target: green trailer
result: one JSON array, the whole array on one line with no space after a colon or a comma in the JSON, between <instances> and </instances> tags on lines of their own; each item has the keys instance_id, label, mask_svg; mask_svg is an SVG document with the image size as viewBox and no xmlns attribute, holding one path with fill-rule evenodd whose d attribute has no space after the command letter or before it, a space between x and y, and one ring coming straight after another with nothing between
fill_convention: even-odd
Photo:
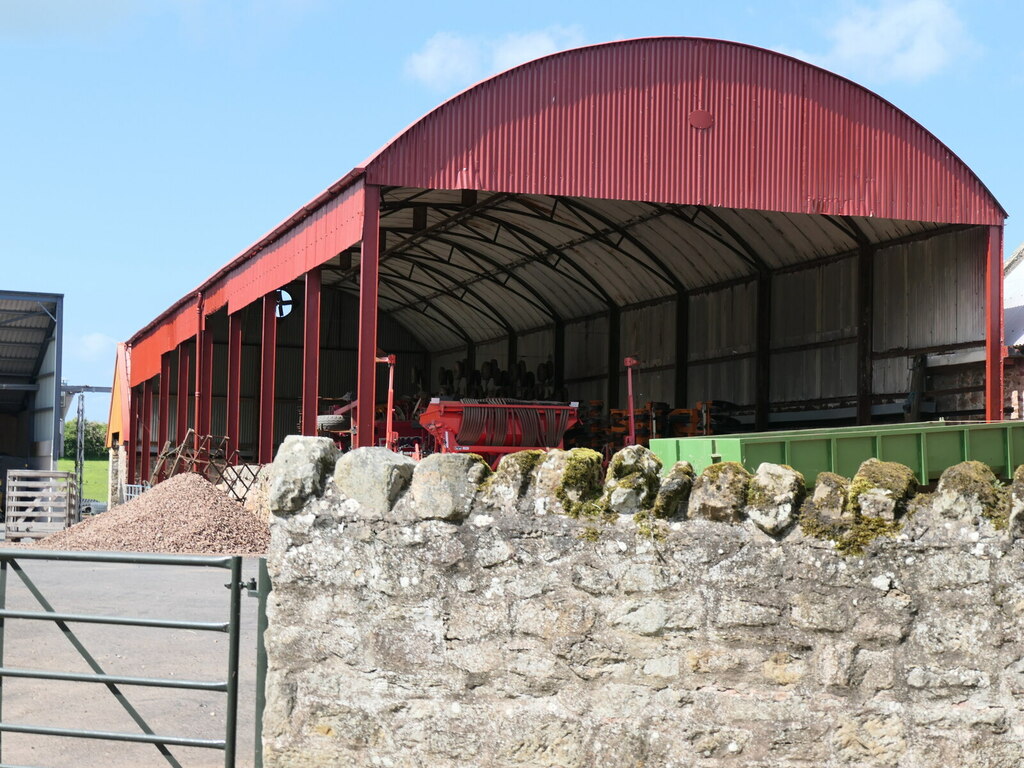
<instances>
[{"instance_id":1,"label":"green trailer","mask_svg":"<svg viewBox=\"0 0 1024 768\"><path fill-rule=\"evenodd\" d=\"M997 476L1008 480L1017 465L1024 462L1024 421L978 422L933 421L827 429L813 429L686 438L652 439L649 447L663 462L665 472L677 461L688 460L698 474L713 463L735 461L754 471L763 462L788 465L801 472L810 485L823 470L852 478L861 462L871 457L903 464L913 469L921 485L935 482L946 468L966 460L977 460L989 466Z\"/></svg>"}]
</instances>

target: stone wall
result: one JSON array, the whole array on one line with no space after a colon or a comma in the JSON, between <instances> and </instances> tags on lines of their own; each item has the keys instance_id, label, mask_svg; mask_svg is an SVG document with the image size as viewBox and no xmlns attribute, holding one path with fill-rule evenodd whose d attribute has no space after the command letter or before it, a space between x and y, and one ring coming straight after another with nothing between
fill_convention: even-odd
<instances>
[{"instance_id":1,"label":"stone wall","mask_svg":"<svg viewBox=\"0 0 1024 768\"><path fill-rule=\"evenodd\" d=\"M1011 768L1024 764L1024 546L951 489L922 499L890 534L866 543L864 553L840 555L833 541L806 535L799 525L754 524L758 514L707 515L686 501L665 520L578 508L555 476L572 468L564 454L507 465L493 477L469 456L430 456L417 465L380 449L364 449L338 457L329 441L289 438L271 469L269 500L274 514L269 562L273 583L267 644L270 665L264 733L267 768L330 766L452 767L629 766L862 766ZM764 507L763 493L748 498Z\"/></svg>"}]
</instances>

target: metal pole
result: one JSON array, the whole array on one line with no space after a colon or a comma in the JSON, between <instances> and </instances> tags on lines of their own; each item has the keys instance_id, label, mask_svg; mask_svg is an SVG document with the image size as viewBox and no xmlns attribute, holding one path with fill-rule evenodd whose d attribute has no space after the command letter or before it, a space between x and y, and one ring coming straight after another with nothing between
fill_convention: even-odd
<instances>
[{"instance_id":1,"label":"metal pole","mask_svg":"<svg viewBox=\"0 0 1024 768\"><path fill-rule=\"evenodd\" d=\"M274 421L276 366L276 344L277 320L276 316L277 292L273 291L262 298L262 325L259 406L258 452L257 461L261 464L268 464L273 460L274 444Z\"/></svg>"},{"instance_id":2,"label":"metal pole","mask_svg":"<svg viewBox=\"0 0 1024 768\"><path fill-rule=\"evenodd\" d=\"M242 558L236 555L231 562L230 572L231 576L230 587L228 669L227 684L228 682L224 763L225 768L235 768L238 690L240 617L240 600L242 587L241 574Z\"/></svg>"},{"instance_id":3,"label":"metal pole","mask_svg":"<svg viewBox=\"0 0 1024 768\"><path fill-rule=\"evenodd\" d=\"M142 452L140 462L140 473L143 482L149 482L151 474L152 412L153 379L143 382L142 423L142 436L141 441ZM81 484L79 490L81 496Z\"/></svg>"},{"instance_id":4,"label":"metal pole","mask_svg":"<svg viewBox=\"0 0 1024 768\"><path fill-rule=\"evenodd\" d=\"M226 397L226 432L229 442L229 453L237 460L236 452L240 447L239 441L240 409L241 361L243 334L243 309L228 316L228 347Z\"/></svg>"},{"instance_id":5,"label":"metal pole","mask_svg":"<svg viewBox=\"0 0 1024 768\"><path fill-rule=\"evenodd\" d=\"M77 509L73 510L68 510L76 521L79 517L78 513L81 507L80 501L83 495L82 491L84 468L85 411L84 406L84 393L80 393L78 397L77 414L76 447L75 469L76 475L76 496L79 501L76 505ZM143 438L148 436L148 429L143 429ZM144 450L148 450L148 446L144 446Z\"/></svg>"},{"instance_id":6,"label":"metal pole","mask_svg":"<svg viewBox=\"0 0 1024 768\"><path fill-rule=\"evenodd\" d=\"M171 383L171 362L169 353L164 353L161 357L161 370L159 378L158 409L157 443L158 455L163 451L170 435L169 416L169 410ZM163 479L164 469L161 470L159 480Z\"/></svg>"},{"instance_id":7,"label":"metal pole","mask_svg":"<svg viewBox=\"0 0 1024 768\"><path fill-rule=\"evenodd\" d=\"M357 406L355 422L356 430L353 441L354 447L374 446L374 428L376 393L376 368L379 259L380 187L368 185L364 187L364 208L360 262L358 351L357 356Z\"/></svg>"},{"instance_id":8,"label":"metal pole","mask_svg":"<svg viewBox=\"0 0 1024 768\"><path fill-rule=\"evenodd\" d=\"M316 267L306 273L305 282L303 348L302 396L301 417L301 434L311 436L317 434L318 396L318 386L320 355L320 333L321 275L320 268Z\"/></svg>"},{"instance_id":9,"label":"metal pole","mask_svg":"<svg viewBox=\"0 0 1024 768\"><path fill-rule=\"evenodd\" d=\"M3 559L0 563L0 610L6 609L6 596L8 565L8 561ZM4 640L5 624L4 619L0 616L0 667L4 666ZM3 700L3 677L0 675L0 722L4 721L2 708ZM0 733L0 762L2 762L2 733Z\"/></svg>"},{"instance_id":10,"label":"metal pole","mask_svg":"<svg viewBox=\"0 0 1024 768\"><path fill-rule=\"evenodd\" d=\"M986 283L985 306L986 315L985 410L985 418L990 421L1003 419L1003 359L1005 352L1003 337L1003 263L1002 259L1003 243L1003 230L1001 226L989 226L988 231L986 259Z\"/></svg>"},{"instance_id":11,"label":"metal pole","mask_svg":"<svg viewBox=\"0 0 1024 768\"><path fill-rule=\"evenodd\" d=\"M263 726L263 715L266 704L266 680L268 664L264 634L268 626L267 610L267 603L272 587L267 567L266 558L259 558L258 563L257 595L258 599L257 632L255 741L255 768L263 768L263 744L262 740Z\"/></svg>"},{"instance_id":12,"label":"metal pole","mask_svg":"<svg viewBox=\"0 0 1024 768\"><path fill-rule=\"evenodd\" d=\"M634 411L633 374L633 368L639 363L636 359L628 356L624 361L627 371L627 382L628 414L629 432L627 439L626 445L636 445L636 440L635 420Z\"/></svg>"}]
</instances>

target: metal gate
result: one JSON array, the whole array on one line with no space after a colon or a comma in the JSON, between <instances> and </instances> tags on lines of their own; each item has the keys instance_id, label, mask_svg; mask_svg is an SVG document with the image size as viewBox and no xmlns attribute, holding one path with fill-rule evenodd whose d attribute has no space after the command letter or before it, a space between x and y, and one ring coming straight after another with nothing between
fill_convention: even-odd
<instances>
[{"instance_id":1,"label":"metal gate","mask_svg":"<svg viewBox=\"0 0 1024 768\"><path fill-rule=\"evenodd\" d=\"M74 474L69 472L42 470L12 469L7 472L5 495L5 536L8 541L16 539L39 539L79 522L79 494Z\"/></svg>"},{"instance_id":2,"label":"metal gate","mask_svg":"<svg viewBox=\"0 0 1024 768\"><path fill-rule=\"evenodd\" d=\"M260 579L243 584L241 577L242 557L160 555L152 554L38 551L25 549L0 549L0 768L16 768L3 761L3 733L35 734L43 736L80 738L154 745L166 764L182 768L169 747L195 747L222 751L226 768L235 767L239 659L240 605L242 591L246 589L260 597L260 647L261 651L265 601L269 586L264 563L260 564ZM224 621L210 622L183 620L171 617L160 619L57 612L19 563L27 560L199 567L228 570L230 595L228 613ZM225 634L229 637L225 680L211 681L114 675L106 673L69 626L78 623L155 628ZM130 733L50 727L3 720L3 682L7 677L103 684L139 728L140 733ZM121 689L134 686L219 692L227 697L223 739L205 739L155 733ZM4 638L11 620L49 621L56 625L93 672L89 674L7 667L4 661ZM38 611L7 610L7 582L9 571L13 571L42 609ZM261 652L257 660L259 686L265 673L265 658ZM257 718L257 767L262 763L259 746L260 729ZM258 716L262 714L262 690L257 693Z\"/></svg>"}]
</instances>

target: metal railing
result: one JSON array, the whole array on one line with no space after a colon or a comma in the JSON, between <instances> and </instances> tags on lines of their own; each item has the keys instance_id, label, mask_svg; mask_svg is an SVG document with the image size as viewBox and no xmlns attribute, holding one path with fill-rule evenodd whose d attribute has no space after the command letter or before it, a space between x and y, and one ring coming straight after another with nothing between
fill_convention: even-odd
<instances>
[{"instance_id":1,"label":"metal railing","mask_svg":"<svg viewBox=\"0 0 1024 768\"><path fill-rule=\"evenodd\" d=\"M154 555L126 553L62 552L0 549L0 768L22 768L3 763L2 736L4 732L60 737L69 737L155 745L168 764L177 768L182 766L167 747L174 746L223 750L225 768L233 768L235 764L238 688L240 617L240 596L243 588L256 586L241 582L241 557ZM230 571L230 595L229 614L226 622L206 622L65 613L57 612L21 567L18 560L28 560L203 567L224 569ZM228 633L227 679L223 681L204 681L124 676L107 674L70 628L73 623L83 623ZM139 727L142 733L110 732L9 723L3 720L3 678L22 678L103 684ZM208 739L156 734L122 692L118 686L139 686L220 692L227 695L224 739ZM7 619L53 621L91 669L93 674L57 672L45 670L11 668L4 666L4 639ZM13 570L41 607L43 611L14 611L6 608L8 570Z\"/></svg>"}]
</instances>

